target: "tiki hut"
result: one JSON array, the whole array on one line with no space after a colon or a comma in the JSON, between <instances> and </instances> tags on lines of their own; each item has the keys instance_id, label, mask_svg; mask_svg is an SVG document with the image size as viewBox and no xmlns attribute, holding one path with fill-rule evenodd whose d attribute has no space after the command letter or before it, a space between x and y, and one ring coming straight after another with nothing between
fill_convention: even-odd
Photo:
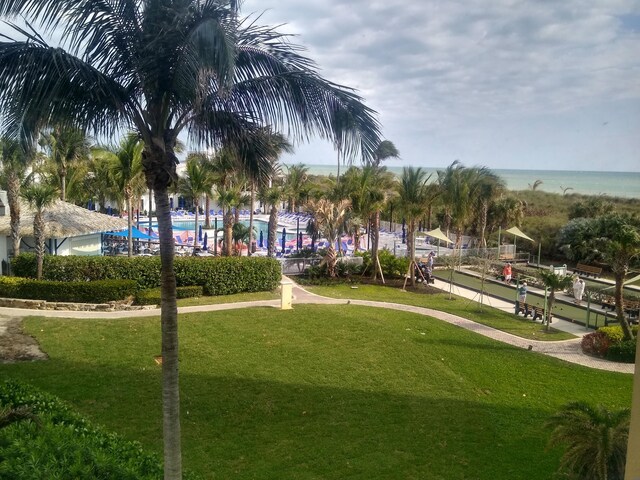
<instances>
[{"instance_id":1,"label":"tiki hut","mask_svg":"<svg viewBox=\"0 0 640 480\"><path fill-rule=\"evenodd\" d=\"M55 255L102 255L102 233L110 231L119 231L127 229L127 220L88 210L81 207L59 200L44 211L46 242L48 253ZM27 203L21 201L20 232L22 237L21 251L30 251L34 245L33 223L35 212ZM3 216L0 210L0 260L7 262L13 255L11 248L11 233L9 209L5 207Z\"/></svg>"}]
</instances>

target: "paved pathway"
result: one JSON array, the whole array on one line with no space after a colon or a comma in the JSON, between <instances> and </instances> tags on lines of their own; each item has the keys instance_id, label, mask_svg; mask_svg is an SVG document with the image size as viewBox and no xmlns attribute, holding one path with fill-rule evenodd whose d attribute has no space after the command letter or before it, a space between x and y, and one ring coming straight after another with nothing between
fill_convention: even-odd
<instances>
[{"instance_id":1,"label":"paved pathway","mask_svg":"<svg viewBox=\"0 0 640 480\"><path fill-rule=\"evenodd\" d=\"M334 299L313 294L294 283L293 296L293 304L317 304L358 305L404 311L423 315L427 315L507 344L541 353L576 364L603 370L625 373L634 373L635 364L622 364L588 356L582 353L580 346L581 337L588 332L585 327L561 320L556 320L553 325L554 328L572 333L579 338L564 341L548 342L524 339L452 314L432 309L401 304L350 299ZM2 313L14 318L35 315L64 318L125 318L155 316L160 314L160 309L153 309L133 311L102 312L41 311L6 308ZM280 307L280 300L259 301L185 307L179 308L179 313L185 313L228 310L261 306ZM510 303L485 296L487 305L507 311L512 312L514 307ZM453 293L473 300L477 294L470 290L454 286ZM436 288L449 291L449 284L436 280ZM0 316L0 337L2 333L3 320Z\"/></svg>"}]
</instances>

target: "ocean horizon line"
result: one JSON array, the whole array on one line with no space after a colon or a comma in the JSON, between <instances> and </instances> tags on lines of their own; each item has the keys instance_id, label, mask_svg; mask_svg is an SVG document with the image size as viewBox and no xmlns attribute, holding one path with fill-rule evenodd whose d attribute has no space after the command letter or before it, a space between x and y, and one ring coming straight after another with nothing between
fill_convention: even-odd
<instances>
[{"instance_id":1,"label":"ocean horizon line","mask_svg":"<svg viewBox=\"0 0 640 480\"><path fill-rule=\"evenodd\" d=\"M503 179L508 189L514 191L530 190L534 188L547 193L597 195L624 198L635 198L640 199L640 172L623 172L579 170L506 169L496 169L491 170ZM337 164L303 164L311 175L337 175ZM386 168L391 172L399 176L406 165L398 166L393 165ZM432 174L447 167L421 167L428 173ZM341 172L346 171L349 167L345 165L340 165ZM298 165L285 163L285 166Z\"/></svg>"}]
</instances>

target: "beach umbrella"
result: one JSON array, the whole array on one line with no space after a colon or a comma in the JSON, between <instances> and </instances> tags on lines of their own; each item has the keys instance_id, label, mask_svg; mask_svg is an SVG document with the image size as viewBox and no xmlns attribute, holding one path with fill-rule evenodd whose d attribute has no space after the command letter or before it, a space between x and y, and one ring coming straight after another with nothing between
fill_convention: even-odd
<instances>
[{"instance_id":1,"label":"beach umbrella","mask_svg":"<svg viewBox=\"0 0 640 480\"><path fill-rule=\"evenodd\" d=\"M170 210L173 210L174 206L174 201L172 196L169 200L170 204Z\"/></svg>"},{"instance_id":2,"label":"beach umbrella","mask_svg":"<svg viewBox=\"0 0 640 480\"><path fill-rule=\"evenodd\" d=\"M208 239L208 235L206 231L204 234L204 236L202 246L202 248L206 250L207 248Z\"/></svg>"},{"instance_id":3,"label":"beach umbrella","mask_svg":"<svg viewBox=\"0 0 640 480\"><path fill-rule=\"evenodd\" d=\"M282 233L282 241L281 239L282 247L282 252L284 253L286 241L286 228L283 228Z\"/></svg>"},{"instance_id":4,"label":"beach umbrella","mask_svg":"<svg viewBox=\"0 0 640 480\"><path fill-rule=\"evenodd\" d=\"M402 243L405 244L406 242L406 229L405 220L403 217L402 222Z\"/></svg>"},{"instance_id":5,"label":"beach umbrella","mask_svg":"<svg viewBox=\"0 0 640 480\"><path fill-rule=\"evenodd\" d=\"M203 238L203 234L202 225L199 225L198 228L198 241L200 241L201 242Z\"/></svg>"},{"instance_id":6,"label":"beach umbrella","mask_svg":"<svg viewBox=\"0 0 640 480\"><path fill-rule=\"evenodd\" d=\"M259 239L259 247L262 248L263 248L264 244L264 237L263 232L264 231L260 230Z\"/></svg>"},{"instance_id":7,"label":"beach umbrella","mask_svg":"<svg viewBox=\"0 0 640 480\"><path fill-rule=\"evenodd\" d=\"M109 205L107 208L107 213L108 215L112 215L112 207Z\"/></svg>"},{"instance_id":8,"label":"beach umbrella","mask_svg":"<svg viewBox=\"0 0 640 480\"><path fill-rule=\"evenodd\" d=\"M303 236L302 232L299 232L298 237L298 242L297 247L299 250L302 249L303 243Z\"/></svg>"}]
</instances>

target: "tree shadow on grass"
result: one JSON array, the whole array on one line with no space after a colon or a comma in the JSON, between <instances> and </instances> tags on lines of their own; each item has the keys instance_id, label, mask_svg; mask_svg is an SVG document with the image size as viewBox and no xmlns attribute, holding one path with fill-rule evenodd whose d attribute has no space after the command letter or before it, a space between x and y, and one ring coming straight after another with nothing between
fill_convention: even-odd
<instances>
[{"instance_id":1,"label":"tree shadow on grass","mask_svg":"<svg viewBox=\"0 0 640 480\"><path fill-rule=\"evenodd\" d=\"M440 398L436 396L404 394L380 391L373 378L369 390L305 384L303 379L294 384L266 380L183 373L181 379L183 444L185 466L209 478L340 479L344 478L433 479L548 479L557 464L557 455L544 451L547 435L540 425L550 412L525 403L512 407L488 389L477 389L471 398ZM97 422L130 438L140 440L148 447L161 452L160 368L149 365L149 369L113 368L55 360L21 372L9 371L12 377L28 380L70 402Z\"/></svg>"}]
</instances>

